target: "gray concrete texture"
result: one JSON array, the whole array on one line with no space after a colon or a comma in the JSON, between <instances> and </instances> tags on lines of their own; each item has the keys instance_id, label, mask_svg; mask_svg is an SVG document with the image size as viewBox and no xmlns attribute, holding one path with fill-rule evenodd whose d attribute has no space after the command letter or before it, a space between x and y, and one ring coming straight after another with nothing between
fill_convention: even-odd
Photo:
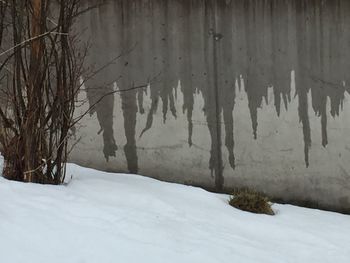
<instances>
[{"instance_id":1,"label":"gray concrete texture","mask_svg":"<svg viewBox=\"0 0 350 263\"><path fill-rule=\"evenodd\" d=\"M212 190L228 192L233 188L251 187L281 201L346 212L350 212L350 104L349 100L350 38L350 0L126 0L104 1L84 1L85 7L98 5L77 19L76 29L90 45L86 62L87 73L84 78L84 91L79 94L79 100L90 102L78 106L77 116L103 97L77 127L76 137L79 141L71 156L73 162L108 171L136 173L168 181L201 186ZM99 70L92 78L89 73Z\"/></svg>"}]
</instances>

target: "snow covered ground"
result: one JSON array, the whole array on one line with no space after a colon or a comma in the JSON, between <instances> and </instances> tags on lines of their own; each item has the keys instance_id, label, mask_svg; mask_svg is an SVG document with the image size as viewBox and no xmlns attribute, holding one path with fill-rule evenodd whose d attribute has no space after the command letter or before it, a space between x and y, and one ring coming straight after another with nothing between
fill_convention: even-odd
<instances>
[{"instance_id":1,"label":"snow covered ground","mask_svg":"<svg viewBox=\"0 0 350 263\"><path fill-rule=\"evenodd\" d=\"M335 263L350 263L350 216L286 205L273 205L276 216L257 215L237 210L227 204L228 196L210 193L198 188L166 183L135 175L111 174L84 168L71 164L68 168L68 177L73 174L73 178L68 185L55 186L28 184L13 182L0 178L0 262L5 263L40 263L69 263L140 262L163 263L172 262L181 263L186 262L193 263L235 262L242 263L255 262L281 263L285 262L316 263L330 262Z\"/></svg>"}]
</instances>

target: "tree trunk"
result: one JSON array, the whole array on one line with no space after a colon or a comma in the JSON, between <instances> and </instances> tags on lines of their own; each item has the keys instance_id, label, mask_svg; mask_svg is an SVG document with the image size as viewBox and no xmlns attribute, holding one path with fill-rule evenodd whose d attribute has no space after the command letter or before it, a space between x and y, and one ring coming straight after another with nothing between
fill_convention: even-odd
<instances>
[{"instance_id":1,"label":"tree trunk","mask_svg":"<svg viewBox=\"0 0 350 263\"><path fill-rule=\"evenodd\" d=\"M36 182L38 179L35 172L38 167L39 163L37 159L38 157L37 146L39 142L37 142L36 126L38 121L39 107L38 99L41 92L40 81L38 81L41 77L41 72L40 67L42 55L42 47L41 42L43 41L39 38L31 42L31 49L29 73L29 83L27 91L27 96L28 102L25 123L25 134L24 138L25 142L25 153L24 158L25 162L24 181L31 182ZM31 38L36 37L43 33L41 24L42 18L42 0L32 0L33 13L31 19L31 23L32 27L31 32Z\"/></svg>"}]
</instances>

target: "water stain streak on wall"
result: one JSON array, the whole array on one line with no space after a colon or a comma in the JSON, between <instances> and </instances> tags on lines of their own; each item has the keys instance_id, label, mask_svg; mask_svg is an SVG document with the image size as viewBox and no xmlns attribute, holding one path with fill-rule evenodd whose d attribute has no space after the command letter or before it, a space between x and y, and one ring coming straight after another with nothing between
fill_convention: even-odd
<instances>
[{"instance_id":1,"label":"water stain streak on wall","mask_svg":"<svg viewBox=\"0 0 350 263\"><path fill-rule=\"evenodd\" d=\"M310 107L320 120L322 139L319 143L326 147L328 143L327 128L327 111L335 118L341 113L345 92L349 92L350 1L346 0L137 0L94 1L85 1L86 6L100 5L79 19L79 27L84 29L92 44L86 63L98 68L108 64L100 73L86 82L87 96L91 105L103 95L117 89L125 92L120 92L124 123L117 123L124 126L126 138L124 150L130 172L137 173L139 169L137 147L137 140L147 133L152 133L154 115L158 109L162 112L164 126L171 115L174 119L180 114L185 114L188 122L188 146L193 145L193 112L196 94L200 94L204 101L203 111L211 141L208 167L215 178L216 190L222 189L224 182L223 169L235 169L235 141L241 140L234 135L235 121L233 117L236 101L236 86L245 90L248 101L247 109L250 113L252 140L259 138L259 109L264 101L268 103L268 89L273 88L275 113L279 116L283 107L287 111L293 97L298 99L298 114L302 127L305 166L310 166L309 153L312 142L309 111ZM117 145L113 129L115 100L114 94L104 98L90 113L97 114L104 145L103 154L107 160L116 155ZM143 115L146 121L142 131L138 134L136 128L138 115ZM144 96L151 96L151 106L149 110L144 109ZM223 149L228 152L229 168L223 166ZM175 103L179 96L183 97L183 108L176 108ZM295 93L292 93L291 84L295 80ZM311 94L311 106L307 95ZM331 105L327 109L327 99Z\"/></svg>"}]
</instances>

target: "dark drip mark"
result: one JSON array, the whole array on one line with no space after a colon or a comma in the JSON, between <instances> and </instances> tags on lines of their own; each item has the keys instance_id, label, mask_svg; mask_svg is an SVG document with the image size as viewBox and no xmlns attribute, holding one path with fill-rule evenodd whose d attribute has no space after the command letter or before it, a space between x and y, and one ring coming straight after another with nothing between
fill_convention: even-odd
<instances>
[{"instance_id":1,"label":"dark drip mark","mask_svg":"<svg viewBox=\"0 0 350 263\"><path fill-rule=\"evenodd\" d=\"M249 107L252 124L253 134L254 139L257 140L257 129L258 125L257 116L257 108L256 104L251 101L253 100L250 100L249 103L248 107ZM249 100L249 95L248 98Z\"/></svg>"},{"instance_id":2,"label":"dark drip mark","mask_svg":"<svg viewBox=\"0 0 350 263\"><path fill-rule=\"evenodd\" d=\"M115 102L113 94L107 96L105 95L113 92L113 81L104 79L97 75L92 76L89 74L86 79L85 85L87 97L90 107L91 105L90 115L97 114L97 118L100 126L100 130L98 134L102 133L103 139L103 153L106 160L108 161L110 157L115 157L116 155L117 146L115 141L113 127L113 114ZM88 34L93 34L98 41L93 43L92 49L99 49L105 36L102 26L104 20L100 18L100 13L105 11L105 9L96 9L90 13L87 18L83 16L80 21L84 29L88 24ZM93 68L87 71L98 71L106 62L110 61L110 54L101 54L98 52L89 52L89 55L85 61L86 64ZM101 101L97 103L100 99Z\"/></svg>"},{"instance_id":3,"label":"dark drip mark","mask_svg":"<svg viewBox=\"0 0 350 263\"><path fill-rule=\"evenodd\" d=\"M142 115L143 109L143 88L137 90L133 88L137 85L145 84L145 77L142 73L142 64L144 60L143 53L142 40L138 38L142 32L137 20L136 15L140 14L140 7L133 4L131 0L128 2L122 2L121 8L122 16L121 26L122 36L119 40L123 50L126 50L134 45L134 50L124 55L120 61L120 69L123 73L122 78L117 82L120 88L121 106L123 114L126 143L124 146L124 152L126 159L129 172L134 173L138 173L138 160L136 144L136 122L138 109ZM136 45L133 43L139 43Z\"/></svg>"},{"instance_id":4,"label":"dark drip mark","mask_svg":"<svg viewBox=\"0 0 350 263\"><path fill-rule=\"evenodd\" d=\"M109 157L114 157L116 156L117 146L114 138L113 123L113 109L112 105L114 105L114 100L110 99L111 100L107 105L107 102L103 108L103 110L101 109L97 109L97 117L99 121L101 128L103 131L104 148L103 149L104 155L107 161L109 160ZM109 104L110 105L108 110L108 105Z\"/></svg>"},{"instance_id":5,"label":"dark drip mark","mask_svg":"<svg viewBox=\"0 0 350 263\"><path fill-rule=\"evenodd\" d=\"M114 90L111 88L101 88L97 94L96 89L86 88L87 95L90 105L96 104L96 106L92 107L90 111L90 115L93 115L96 111L97 115L97 118L101 128L98 134L102 133L104 145L103 150L104 155L106 160L108 161L110 157L116 157L117 146L114 138L113 123L114 98L114 95L109 95L103 98L99 104L95 102L100 99L103 94L108 94ZM88 81L86 84L87 87L94 87L93 81Z\"/></svg>"},{"instance_id":6,"label":"dark drip mark","mask_svg":"<svg viewBox=\"0 0 350 263\"><path fill-rule=\"evenodd\" d=\"M298 48L297 49L298 63L296 73L296 94L298 95L299 103L298 109L299 117L300 121L302 124L304 143L304 156L306 167L309 167L309 150L311 146L311 135L309 119L308 112L308 94L309 88L306 86L311 84L308 78L307 65L308 61L305 60L308 54L308 49L306 45L307 41L307 35L304 29L308 27L308 17L305 13L307 7L305 1L298 1L296 4L296 26L297 30L296 35Z\"/></svg>"},{"instance_id":7,"label":"dark drip mark","mask_svg":"<svg viewBox=\"0 0 350 263\"><path fill-rule=\"evenodd\" d=\"M170 92L169 97L169 104L170 110L172 114L172 115L176 120L177 116L175 104L174 96L172 92Z\"/></svg>"},{"instance_id":8,"label":"dark drip mark","mask_svg":"<svg viewBox=\"0 0 350 263\"><path fill-rule=\"evenodd\" d=\"M325 54L325 49L327 45L323 40L325 37L326 31L325 33L324 26L322 16L322 4L318 7L314 8L312 13L309 19L311 27L310 34L310 39L311 49L310 51L311 63L308 67L309 74L311 75L311 80L310 84L312 101L312 107L316 115L321 118L321 126L322 144L324 148L328 144L327 131L327 86L319 80L323 80L326 79L327 75L324 62Z\"/></svg>"},{"instance_id":9,"label":"dark drip mark","mask_svg":"<svg viewBox=\"0 0 350 263\"><path fill-rule=\"evenodd\" d=\"M191 109L187 111L188 128L188 143L189 147L191 147L193 143L192 138L193 130L192 113L193 109Z\"/></svg>"},{"instance_id":10,"label":"dark drip mark","mask_svg":"<svg viewBox=\"0 0 350 263\"><path fill-rule=\"evenodd\" d=\"M326 107L322 110L321 115L321 119L322 135L322 143L323 147L326 147L328 143L327 128L327 113L325 108L327 107L325 106Z\"/></svg>"},{"instance_id":11,"label":"dark drip mark","mask_svg":"<svg viewBox=\"0 0 350 263\"><path fill-rule=\"evenodd\" d=\"M177 118L177 114L176 111L174 98L173 93L172 94L173 89L171 85L168 85L172 88L169 90L165 88L162 89L162 95L160 96L162 100L163 106L162 110L163 116L163 123L166 123L166 121L168 109L169 108L172 115L175 119Z\"/></svg>"},{"instance_id":12,"label":"dark drip mark","mask_svg":"<svg viewBox=\"0 0 350 263\"><path fill-rule=\"evenodd\" d=\"M147 116L146 126L145 127L142 131L139 137L141 138L145 132L149 130L152 126L153 120L153 116L155 113L157 109L158 105L158 98L153 98L155 99L152 99L151 107L149 112Z\"/></svg>"},{"instance_id":13,"label":"dark drip mark","mask_svg":"<svg viewBox=\"0 0 350 263\"><path fill-rule=\"evenodd\" d=\"M166 123L166 119L168 107L168 98L165 94L164 96L164 92L162 92L161 99L162 97L163 109L162 111L163 115L163 121L164 125ZM164 88L163 89L164 91Z\"/></svg>"},{"instance_id":14,"label":"dark drip mark","mask_svg":"<svg viewBox=\"0 0 350 263\"><path fill-rule=\"evenodd\" d=\"M309 167L309 150L311 147L311 136L309 119L308 114L308 108L307 93L303 91L302 91L298 94L299 100L299 107L298 109L299 113L299 117L301 121L303 127L304 145L304 154L306 167Z\"/></svg>"},{"instance_id":15,"label":"dark drip mark","mask_svg":"<svg viewBox=\"0 0 350 263\"><path fill-rule=\"evenodd\" d=\"M121 95L122 102L122 106L124 121L124 125L125 133L127 141L126 145L124 146L124 150L127 161L128 169L131 173L138 173L138 158L137 153L136 142L135 138L136 134L135 130L136 128L137 104L136 103L136 91L129 91L127 92L122 92Z\"/></svg>"},{"instance_id":16,"label":"dark drip mark","mask_svg":"<svg viewBox=\"0 0 350 263\"><path fill-rule=\"evenodd\" d=\"M233 118L232 113L234 106L234 98L230 97L229 98L231 99L228 105L225 105L223 111L223 116L225 128L225 145L227 149L229 156L229 163L233 170L235 167L235 160L234 149L233 122Z\"/></svg>"}]
</instances>

